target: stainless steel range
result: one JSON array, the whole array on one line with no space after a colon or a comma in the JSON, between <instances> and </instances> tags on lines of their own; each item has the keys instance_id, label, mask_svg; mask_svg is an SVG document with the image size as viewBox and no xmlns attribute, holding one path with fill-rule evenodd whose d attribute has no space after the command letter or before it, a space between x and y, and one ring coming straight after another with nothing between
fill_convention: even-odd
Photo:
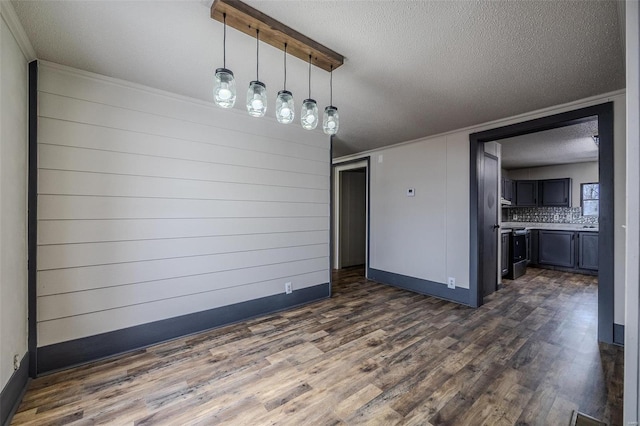
<instances>
[{"instance_id":1,"label":"stainless steel range","mask_svg":"<svg viewBox=\"0 0 640 426\"><path fill-rule=\"evenodd\" d=\"M517 228L512 230L510 241L510 252L511 258L507 278L511 279L515 279L525 274L526 272L526 267L529 259L528 246L529 231L523 228Z\"/></svg>"}]
</instances>

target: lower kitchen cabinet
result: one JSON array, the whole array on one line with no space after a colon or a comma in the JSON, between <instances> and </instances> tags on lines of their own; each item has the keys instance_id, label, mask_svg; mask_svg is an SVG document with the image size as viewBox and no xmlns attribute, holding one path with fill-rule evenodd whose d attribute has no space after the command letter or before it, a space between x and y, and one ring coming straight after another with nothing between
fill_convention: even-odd
<instances>
[{"instance_id":1,"label":"lower kitchen cabinet","mask_svg":"<svg viewBox=\"0 0 640 426\"><path fill-rule=\"evenodd\" d=\"M539 246L538 242L539 240L539 230L530 230L530 241L529 264L534 265L538 265L538 260Z\"/></svg>"},{"instance_id":2,"label":"lower kitchen cabinet","mask_svg":"<svg viewBox=\"0 0 640 426\"><path fill-rule=\"evenodd\" d=\"M559 231L539 230L538 235L538 264L545 265L573 268L575 267L575 232L571 231Z\"/></svg>"},{"instance_id":3,"label":"lower kitchen cabinet","mask_svg":"<svg viewBox=\"0 0 640 426\"><path fill-rule=\"evenodd\" d=\"M507 232L501 234L501 266L502 276L508 275L509 269L510 256L509 247L509 239L512 233L505 233Z\"/></svg>"},{"instance_id":4,"label":"lower kitchen cabinet","mask_svg":"<svg viewBox=\"0 0 640 426\"><path fill-rule=\"evenodd\" d=\"M581 273L592 274L598 271L598 232L563 231L559 230L531 230L531 265L543 268L557 269Z\"/></svg>"},{"instance_id":5,"label":"lower kitchen cabinet","mask_svg":"<svg viewBox=\"0 0 640 426\"><path fill-rule=\"evenodd\" d=\"M598 233L592 232L577 232L578 241L578 262L577 266L579 269L598 270Z\"/></svg>"}]
</instances>

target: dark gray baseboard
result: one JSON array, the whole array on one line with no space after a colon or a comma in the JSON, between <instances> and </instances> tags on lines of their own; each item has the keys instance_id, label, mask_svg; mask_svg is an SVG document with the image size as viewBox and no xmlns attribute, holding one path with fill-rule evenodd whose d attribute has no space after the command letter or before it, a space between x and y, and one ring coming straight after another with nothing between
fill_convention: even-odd
<instances>
[{"instance_id":1,"label":"dark gray baseboard","mask_svg":"<svg viewBox=\"0 0 640 426\"><path fill-rule=\"evenodd\" d=\"M617 345L624 346L624 325L614 323L613 338L613 343Z\"/></svg>"},{"instance_id":2,"label":"dark gray baseboard","mask_svg":"<svg viewBox=\"0 0 640 426\"><path fill-rule=\"evenodd\" d=\"M18 370L14 372L5 386L0 393L0 425L8 426L19 405L26 390L29 377L29 353L27 352L22 359Z\"/></svg>"},{"instance_id":3,"label":"dark gray baseboard","mask_svg":"<svg viewBox=\"0 0 640 426\"><path fill-rule=\"evenodd\" d=\"M447 285L431 281L390 272L369 268L368 271L368 279L422 294L432 296L462 304L469 305L469 289L457 287L454 289L449 289Z\"/></svg>"},{"instance_id":4,"label":"dark gray baseboard","mask_svg":"<svg viewBox=\"0 0 640 426\"><path fill-rule=\"evenodd\" d=\"M330 297L330 283L326 283L297 290L290 294L279 294L167 319L55 344L38 348L38 374L48 373L143 348L155 344L191 334L291 308Z\"/></svg>"}]
</instances>

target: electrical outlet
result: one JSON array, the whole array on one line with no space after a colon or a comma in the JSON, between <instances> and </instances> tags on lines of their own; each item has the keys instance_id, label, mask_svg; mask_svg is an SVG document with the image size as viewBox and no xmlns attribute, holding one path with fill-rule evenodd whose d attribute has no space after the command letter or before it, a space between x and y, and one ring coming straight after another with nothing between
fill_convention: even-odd
<instances>
[{"instance_id":1,"label":"electrical outlet","mask_svg":"<svg viewBox=\"0 0 640 426\"><path fill-rule=\"evenodd\" d=\"M449 277L448 280L448 288L451 289L455 289L455 278L453 277Z\"/></svg>"},{"instance_id":2,"label":"electrical outlet","mask_svg":"<svg viewBox=\"0 0 640 426\"><path fill-rule=\"evenodd\" d=\"M554 221L558 221L559 219L559 214L554 214Z\"/></svg>"},{"instance_id":3,"label":"electrical outlet","mask_svg":"<svg viewBox=\"0 0 640 426\"><path fill-rule=\"evenodd\" d=\"M292 292L292 283L290 282L286 282L285 285L285 293L287 294L291 294Z\"/></svg>"},{"instance_id":4,"label":"electrical outlet","mask_svg":"<svg viewBox=\"0 0 640 426\"><path fill-rule=\"evenodd\" d=\"M513 220L517 220L518 219L518 215L517 214L513 214Z\"/></svg>"},{"instance_id":5,"label":"electrical outlet","mask_svg":"<svg viewBox=\"0 0 640 426\"><path fill-rule=\"evenodd\" d=\"M17 371L19 369L20 365L20 359L18 354L15 354L13 358L13 365L14 371Z\"/></svg>"}]
</instances>

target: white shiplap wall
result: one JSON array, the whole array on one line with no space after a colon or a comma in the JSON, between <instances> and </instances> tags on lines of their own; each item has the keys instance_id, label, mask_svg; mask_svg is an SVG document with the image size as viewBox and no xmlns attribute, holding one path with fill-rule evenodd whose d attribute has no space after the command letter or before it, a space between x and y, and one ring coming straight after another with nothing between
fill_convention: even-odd
<instances>
[{"instance_id":1,"label":"white shiplap wall","mask_svg":"<svg viewBox=\"0 0 640 426\"><path fill-rule=\"evenodd\" d=\"M294 290L329 282L329 198L330 164L329 139L320 132L308 132L295 125L284 126L269 118L255 119L237 110L225 111L206 103L43 62L39 68L39 92L38 269L37 278L39 347L281 293L285 282L292 281Z\"/></svg>"}]
</instances>

